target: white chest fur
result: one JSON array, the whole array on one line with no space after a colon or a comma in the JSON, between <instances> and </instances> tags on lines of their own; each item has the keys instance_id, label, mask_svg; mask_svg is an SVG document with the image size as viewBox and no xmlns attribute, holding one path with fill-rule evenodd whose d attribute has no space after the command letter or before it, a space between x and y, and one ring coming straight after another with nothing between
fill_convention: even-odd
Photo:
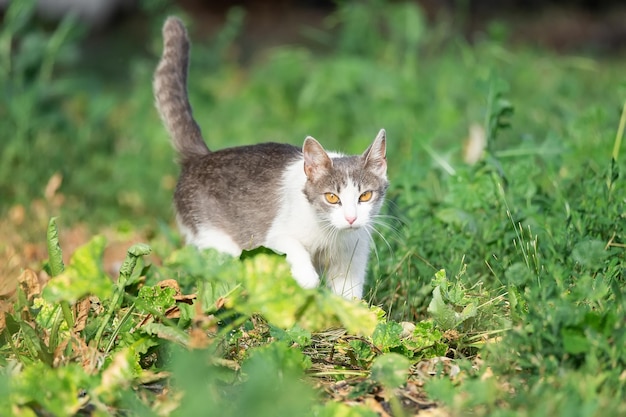
<instances>
[{"instance_id":1,"label":"white chest fur","mask_svg":"<svg viewBox=\"0 0 626 417\"><path fill-rule=\"evenodd\" d=\"M305 288L313 288L319 285L319 274L323 273L329 286L337 293L349 298L362 296L363 286L370 243L369 235L366 227L370 208L365 205L361 207L357 204L358 192L355 185L350 184L342 194L347 204L331 208L331 212L326 216L319 215L303 193L303 189L307 178L303 171L301 161L291 165L284 173L281 204L279 211L266 237L265 246L286 255L295 279ZM354 219L351 224L347 219Z\"/></svg>"}]
</instances>

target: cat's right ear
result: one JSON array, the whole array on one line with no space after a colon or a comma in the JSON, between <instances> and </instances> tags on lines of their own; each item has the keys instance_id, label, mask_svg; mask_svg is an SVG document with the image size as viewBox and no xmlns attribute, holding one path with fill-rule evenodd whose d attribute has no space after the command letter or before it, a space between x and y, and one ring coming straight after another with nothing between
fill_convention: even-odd
<instances>
[{"instance_id":1,"label":"cat's right ear","mask_svg":"<svg viewBox=\"0 0 626 417\"><path fill-rule=\"evenodd\" d=\"M302 149L304 160L304 171L306 175L310 180L314 180L328 171L332 166L332 161L319 142L309 135L305 140Z\"/></svg>"},{"instance_id":2,"label":"cat's right ear","mask_svg":"<svg viewBox=\"0 0 626 417\"><path fill-rule=\"evenodd\" d=\"M362 156L365 161L365 165L381 176L385 176L387 168L386 153L386 130L381 129L371 145L367 149Z\"/></svg>"}]
</instances>

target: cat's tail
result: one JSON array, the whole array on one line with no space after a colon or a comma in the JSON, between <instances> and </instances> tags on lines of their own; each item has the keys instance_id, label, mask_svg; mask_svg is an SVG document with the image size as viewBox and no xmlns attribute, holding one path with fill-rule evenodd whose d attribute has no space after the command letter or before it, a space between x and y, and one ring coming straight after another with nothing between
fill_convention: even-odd
<instances>
[{"instance_id":1,"label":"cat's tail","mask_svg":"<svg viewBox=\"0 0 626 417\"><path fill-rule=\"evenodd\" d=\"M187 91L187 78L190 44L185 27L181 20L175 17L169 17L165 22L162 29L163 37L163 51L162 56L154 75L153 86L156 106L165 125L170 135L173 146L183 160L211 153L203 139L201 131L193 117Z\"/></svg>"}]
</instances>

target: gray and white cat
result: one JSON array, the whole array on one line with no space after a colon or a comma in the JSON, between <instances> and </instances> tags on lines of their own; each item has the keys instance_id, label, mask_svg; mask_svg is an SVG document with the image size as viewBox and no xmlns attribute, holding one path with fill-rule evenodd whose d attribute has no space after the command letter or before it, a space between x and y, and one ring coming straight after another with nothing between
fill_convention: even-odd
<instances>
[{"instance_id":1,"label":"gray and white cat","mask_svg":"<svg viewBox=\"0 0 626 417\"><path fill-rule=\"evenodd\" d=\"M181 172L174 196L178 224L187 242L201 248L211 248L238 257L242 251L262 246L286 255L293 276L303 288L319 286L321 274L334 292L347 298L362 297L374 221L381 207L388 184L387 176L385 131L381 129L373 142L362 155L349 156L327 151L311 136L305 139L302 149L288 144L268 143L210 151L204 141L199 127L193 118L186 85L190 46L185 27L179 19L170 16L163 26L164 50L154 77L154 90L157 107L180 158Z\"/></svg>"}]
</instances>

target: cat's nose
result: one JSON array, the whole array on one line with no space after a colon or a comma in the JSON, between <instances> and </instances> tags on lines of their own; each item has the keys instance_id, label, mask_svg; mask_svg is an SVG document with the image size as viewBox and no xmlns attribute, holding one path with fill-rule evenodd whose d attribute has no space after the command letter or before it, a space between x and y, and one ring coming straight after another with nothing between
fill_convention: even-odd
<instances>
[{"instance_id":1,"label":"cat's nose","mask_svg":"<svg viewBox=\"0 0 626 417\"><path fill-rule=\"evenodd\" d=\"M356 221L356 216L345 216L346 221L351 225Z\"/></svg>"}]
</instances>

